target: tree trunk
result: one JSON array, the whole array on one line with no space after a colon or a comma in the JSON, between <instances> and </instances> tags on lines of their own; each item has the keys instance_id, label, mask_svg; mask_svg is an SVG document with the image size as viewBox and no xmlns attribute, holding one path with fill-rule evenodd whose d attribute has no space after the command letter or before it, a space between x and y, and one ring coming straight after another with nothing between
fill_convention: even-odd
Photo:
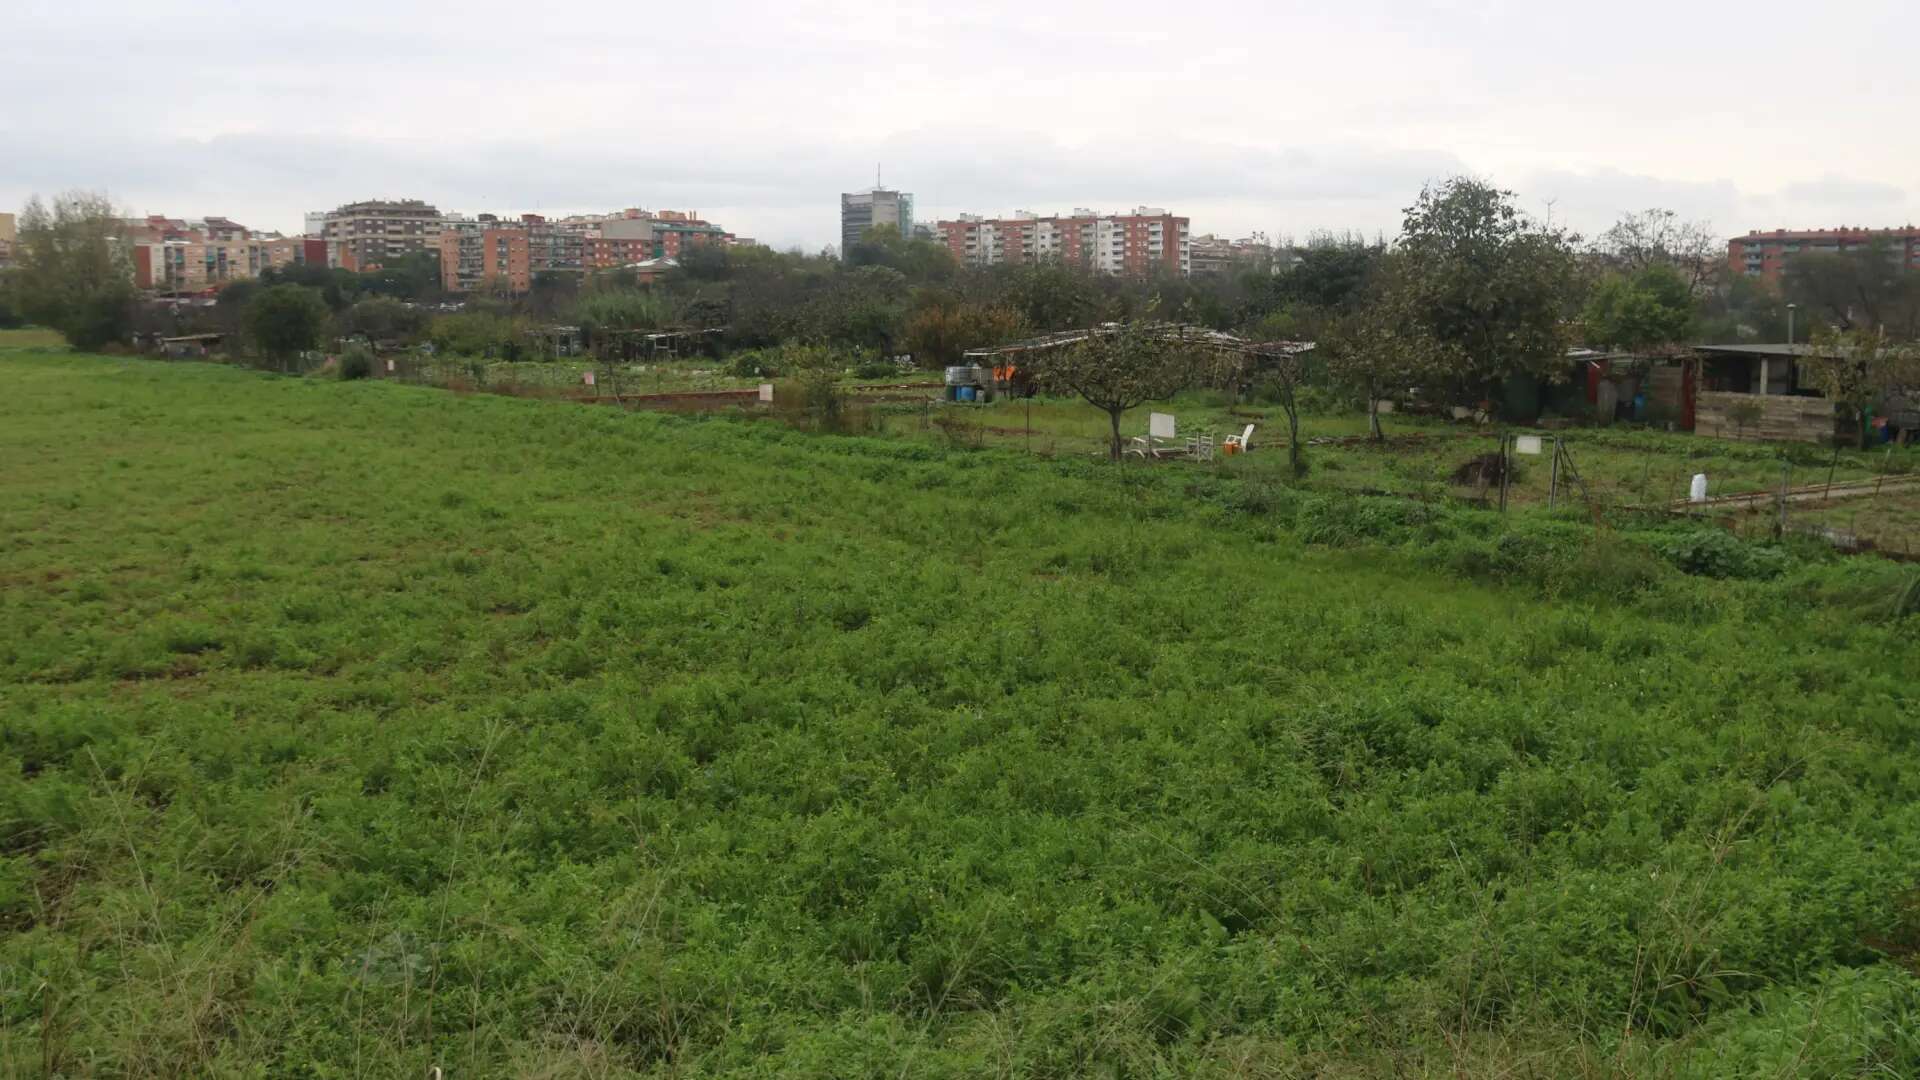
<instances>
[{"instance_id":1,"label":"tree trunk","mask_svg":"<svg viewBox=\"0 0 1920 1080\"><path fill-rule=\"evenodd\" d=\"M1379 416L1379 387L1370 382L1367 386L1368 401L1369 431L1372 440L1377 443L1384 442L1384 435Z\"/></svg>"},{"instance_id":2,"label":"tree trunk","mask_svg":"<svg viewBox=\"0 0 1920 1080\"><path fill-rule=\"evenodd\" d=\"M1288 387L1283 398L1283 407L1287 415L1289 428L1289 462L1292 473L1296 478L1304 474L1300 442L1297 403L1294 388Z\"/></svg>"},{"instance_id":3,"label":"tree trunk","mask_svg":"<svg viewBox=\"0 0 1920 1080\"><path fill-rule=\"evenodd\" d=\"M1121 410L1115 409L1108 409L1111 425L1111 434L1110 455L1111 459L1117 462L1122 459L1123 443L1121 429Z\"/></svg>"}]
</instances>

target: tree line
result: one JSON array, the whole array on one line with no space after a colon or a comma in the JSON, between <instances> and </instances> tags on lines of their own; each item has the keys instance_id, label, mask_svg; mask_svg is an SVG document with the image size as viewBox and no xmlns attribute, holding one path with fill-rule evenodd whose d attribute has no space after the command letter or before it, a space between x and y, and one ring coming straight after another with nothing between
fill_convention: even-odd
<instances>
[{"instance_id":1,"label":"tree line","mask_svg":"<svg viewBox=\"0 0 1920 1080\"><path fill-rule=\"evenodd\" d=\"M1728 270L1724 246L1707 227L1660 209L1631 215L1589 240L1521 211L1513 194L1476 178L1454 177L1422 189L1394 238L1325 237L1287 255L1285 264L1257 261L1216 276L1117 277L1058 263L962 267L942 245L879 226L838 256L756 248L694 247L666 279L644 285L630 272L538 273L522 295L489 284L473 296L444 296L435 253L416 253L370 273L296 264L224 286L210 309L144 301L132 287L120 220L106 197L81 191L30 203L21 217L17 268L0 276L0 321L31 321L58 329L80 348L123 342L136 330L230 333L261 354L281 357L345 338L511 360L528 354L528 330L555 324L575 325L589 345L606 330L719 330L710 339L723 351L819 347L857 358L911 354L927 368L958 363L964 351L1035 334L1113 322L1177 321L1256 338L1319 341L1316 368L1364 402L1378 402L1391 387L1442 386L1476 397L1513 375L1554 376L1571 345L1645 352L1683 343L1784 340L1789 303L1798 305L1805 337L1847 341L1852 354L1876 357L1920 335L1920 276L1882 249L1799 255L1778 289Z\"/></svg>"}]
</instances>

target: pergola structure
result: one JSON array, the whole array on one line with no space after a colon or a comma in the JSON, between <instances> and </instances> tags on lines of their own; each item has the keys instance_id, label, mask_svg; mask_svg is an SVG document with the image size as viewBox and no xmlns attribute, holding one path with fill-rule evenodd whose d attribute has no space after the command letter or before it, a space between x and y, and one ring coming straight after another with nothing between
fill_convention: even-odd
<instances>
[{"instance_id":1,"label":"pergola structure","mask_svg":"<svg viewBox=\"0 0 1920 1080\"><path fill-rule=\"evenodd\" d=\"M1295 358L1316 348L1313 342L1287 341L1256 342L1228 333L1190 324L1157 323L1132 327L1160 339L1263 359ZM1052 333L1002 345L968 350L963 355L964 359L977 364L986 361L1000 362L1026 354L1071 346L1095 338L1112 336L1128 328L1126 324L1107 323L1096 327Z\"/></svg>"},{"instance_id":2,"label":"pergola structure","mask_svg":"<svg viewBox=\"0 0 1920 1080\"><path fill-rule=\"evenodd\" d=\"M1065 348L1091 340L1127 333L1144 334L1159 341L1204 350L1233 359L1233 370L1216 370L1215 377L1229 379L1243 391L1253 375L1268 375L1279 387L1281 405L1287 416L1290 460L1297 474L1303 468L1300 450L1297 391L1304 377L1304 357L1315 349L1315 343L1299 341L1255 341L1205 327L1172 323L1129 324L1107 323L1093 328L1055 333L1005 345L966 351L964 358L977 365L992 362L995 385L1012 389L1024 383L1030 395L1032 384L1018 366L1020 357ZM1120 457L1119 415L1128 405L1103 404L1082 391L1082 397L1111 413L1113 428L1113 455ZM1141 396L1140 401L1156 396L1150 393Z\"/></svg>"}]
</instances>

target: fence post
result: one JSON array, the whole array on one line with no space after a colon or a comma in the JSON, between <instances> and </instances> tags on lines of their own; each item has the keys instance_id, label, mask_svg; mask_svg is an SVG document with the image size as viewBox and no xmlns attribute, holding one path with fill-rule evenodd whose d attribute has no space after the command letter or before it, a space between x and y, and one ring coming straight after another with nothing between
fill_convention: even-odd
<instances>
[{"instance_id":1,"label":"fence post","mask_svg":"<svg viewBox=\"0 0 1920 1080\"><path fill-rule=\"evenodd\" d=\"M1502 513L1506 512L1507 507L1511 461L1509 450L1509 436L1503 432L1500 439L1500 449L1499 454L1502 471L1499 494L1499 508Z\"/></svg>"},{"instance_id":2,"label":"fence post","mask_svg":"<svg viewBox=\"0 0 1920 1080\"><path fill-rule=\"evenodd\" d=\"M1553 441L1553 458L1550 473L1550 483L1548 508L1550 512L1554 509L1557 495L1557 486L1560 466L1561 444L1560 438L1556 436Z\"/></svg>"},{"instance_id":3,"label":"fence post","mask_svg":"<svg viewBox=\"0 0 1920 1080\"><path fill-rule=\"evenodd\" d=\"M1783 460L1783 467L1781 491L1778 503L1778 518L1776 526L1776 535L1783 538L1786 532L1787 520L1787 497L1790 484L1791 460Z\"/></svg>"}]
</instances>

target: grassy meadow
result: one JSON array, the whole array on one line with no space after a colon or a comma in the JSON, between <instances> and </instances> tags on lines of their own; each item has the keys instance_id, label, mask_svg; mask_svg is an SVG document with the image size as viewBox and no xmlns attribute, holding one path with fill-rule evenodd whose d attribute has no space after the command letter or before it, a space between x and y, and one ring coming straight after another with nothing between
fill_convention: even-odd
<instances>
[{"instance_id":1,"label":"grassy meadow","mask_svg":"<svg viewBox=\"0 0 1920 1080\"><path fill-rule=\"evenodd\" d=\"M801 433L771 419L689 417L21 348L0 351L0 1076L391 1077L859 1076L1912 1075L1920 1071L1919 619L1898 613L1911 569L1664 520L1604 531L1529 506L1510 514L1294 486L1269 451L1204 467L1132 467L891 433L854 438Z\"/></svg>"}]
</instances>

